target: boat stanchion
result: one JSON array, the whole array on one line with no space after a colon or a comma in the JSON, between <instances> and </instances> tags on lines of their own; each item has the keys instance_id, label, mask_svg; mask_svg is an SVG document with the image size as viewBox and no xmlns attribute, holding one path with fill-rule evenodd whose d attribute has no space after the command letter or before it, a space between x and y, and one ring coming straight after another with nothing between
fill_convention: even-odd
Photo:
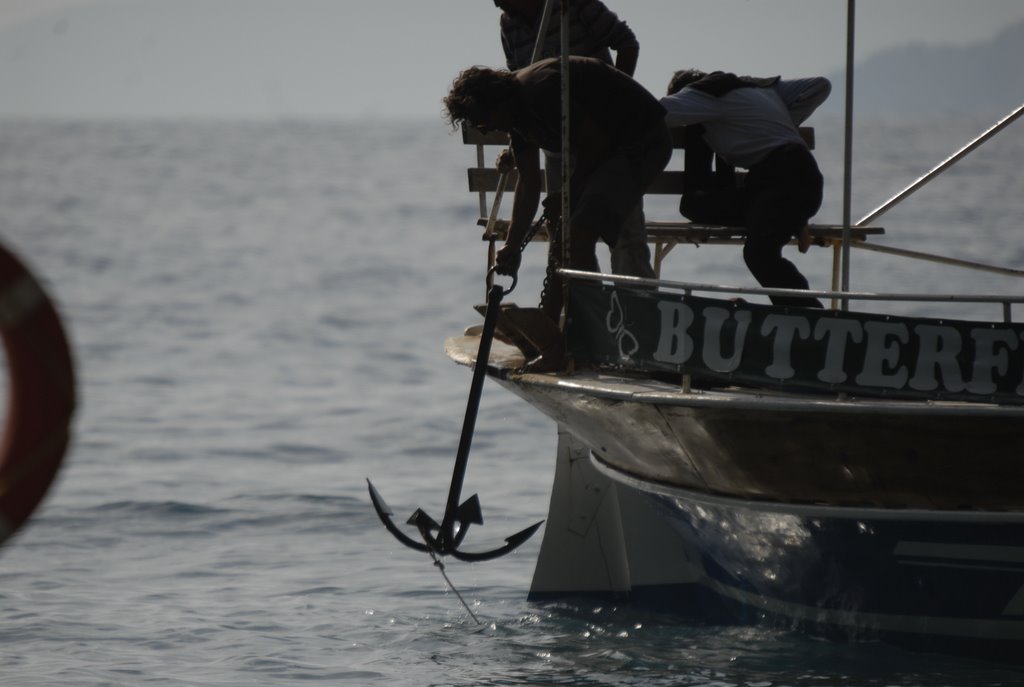
<instances>
[{"instance_id":1,"label":"boat stanchion","mask_svg":"<svg viewBox=\"0 0 1024 687\"><path fill-rule=\"evenodd\" d=\"M394 522L392 512L371 482L367 480L370 497L376 511L387 530L406 546L415 550L443 556L450 555L457 559L470 562L489 560L509 553L533 535L543 521L537 523L505 539L505 544L494 549L480 552L461 551L460 547L471 525L483 523L479 498L475 494L460 503L462 489L492 343L497 324L502 298L515 288L516 281L514 276L512 285L507 289L495 283L489 289L485 316L461 435L452 476L445 512L440 524L420 508L415 511L406 523L415 527L422 541L418 541L401 530ZM489 281L494 267L488 273Z\"/></svg>"}]
</instances>

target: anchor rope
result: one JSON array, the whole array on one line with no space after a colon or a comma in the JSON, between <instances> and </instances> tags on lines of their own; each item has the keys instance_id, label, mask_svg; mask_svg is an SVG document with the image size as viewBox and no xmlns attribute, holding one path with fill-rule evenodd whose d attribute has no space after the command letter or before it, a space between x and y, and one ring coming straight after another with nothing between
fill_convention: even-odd
<instances>
[{"instance_id":1,"label":"anchor rope","mask_svg":"<svg viewBox=\"0 0 1024 687\"><path fill-rule=\"evenodd\" d=\"M466 602L461 594L452 582L446 573L444 564L437 556L433 550L428 550L429 553L434 562L434 564L439 570L449 588L452 590L469 614L478 625L482 624L478 617L474 613Z\"/></svg>"}]
</instances>

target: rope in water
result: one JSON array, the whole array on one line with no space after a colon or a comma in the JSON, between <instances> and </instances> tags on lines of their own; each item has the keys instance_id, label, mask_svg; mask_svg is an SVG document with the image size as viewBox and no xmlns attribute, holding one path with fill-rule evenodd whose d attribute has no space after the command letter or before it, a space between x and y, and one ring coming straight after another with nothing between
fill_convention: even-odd
<instances>
[{"instance_id":1,"label":"rope in water","mask_svg":"<svg viewBox=\"0 0 1024 687\"><path fill-rule=\"evenodd\" d=\"M443 562L437 556L433 550L429 550L430 555L434 562L434 564L440 571L445 581L451 590L452 590L469 614L478 625L482 624L478 617L475 615L458 590L447 576Z\"/></svg>"}]
</instances>

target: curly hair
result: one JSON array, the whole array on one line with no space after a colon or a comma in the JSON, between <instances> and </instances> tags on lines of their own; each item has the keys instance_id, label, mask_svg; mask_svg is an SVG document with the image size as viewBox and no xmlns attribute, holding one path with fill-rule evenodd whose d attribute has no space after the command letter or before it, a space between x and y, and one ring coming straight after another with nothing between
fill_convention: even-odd
<instances>
[{"instance_id":1,"label":"curly hair","mask_svg":"<svg viewBox=\"0 0 1024 687\"><path fill-rule=\"evenodd\" d=\"M690 84L699 80L707 75L704 71L697 69L686 69L677 71L674 73L668 85L667 94L671 95L681 90Z\"/></svg>"},{"instance_id":2,"label":"curly hair","mask_svg":"<svg viewBox=\"0 0 1024 687\"><path fill-rule=\"evenodd\" d=\"M445 108L445 117L454 129L463 121L473 124L486 112L490 111L513 99L520 85L510 71L498 70L480 66L473 66L461 72L454 80L448 94L443 100Z\"/></svg>"}]
</instances>

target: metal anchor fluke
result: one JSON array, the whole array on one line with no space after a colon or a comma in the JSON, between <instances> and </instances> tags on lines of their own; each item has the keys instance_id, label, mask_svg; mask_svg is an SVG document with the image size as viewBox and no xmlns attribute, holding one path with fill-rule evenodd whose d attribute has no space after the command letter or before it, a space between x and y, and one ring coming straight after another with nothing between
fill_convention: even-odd
<instances>
[{"instance_id":1,"label":"metal anchor fluke","mask_svg":"<svg viewBox=\"0 0 1024 687\"><path fill-rule=\"evenodd\" d=\"M438 556L450 555L457 559L469 562L489 560L507 554L524 542L541 526L541 521L506 538L504 546L481 552L463 552L460 547L471 525L483 523L482 512L478 496L474 495L460 503L461 494L479 403L502 298L514 288L514 284L506 291L499 285L491 285L488 294L487 307L461 435L444 516L440 524L421 509L417 508L406 523L415 527L419 534L420 541L402 531L393 520L394 515L371 481L367 480L370 497L377 514L388 531L407 547Z\"/></svg>"}]
</instances>

